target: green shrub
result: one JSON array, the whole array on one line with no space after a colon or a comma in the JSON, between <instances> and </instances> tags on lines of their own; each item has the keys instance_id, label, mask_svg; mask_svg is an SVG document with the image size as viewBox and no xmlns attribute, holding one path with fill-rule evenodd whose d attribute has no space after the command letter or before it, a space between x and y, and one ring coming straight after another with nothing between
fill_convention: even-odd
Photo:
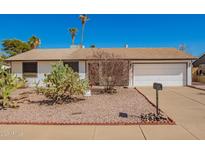
<instances>
[{"instance_id":1,"label":"green shrub","mask_svg":"<svg viewBox=\"0 0 205 154\"><path fill-rule=\"evenodd\" d=\"M17 89L21 88L25 88L26 86L26 84L27 82L25 78L18 77L17 80Z\"/></svg>"},{"instance_id":2,"label":"green shrub","mask_svg":"<svg viewBox=\"0 0 205 154\"><path fill-rule=\"evenodd\" d=\"M18 78L7 71L7 70L0 66L0 100L1 98L0 102L0 106L4 107L2 108L13 107L17 107L17 106L14 101L13 103L10 99L11 92L15 90L17 87L18 82Z\"/></svg>"},{"instance_id":3,"label":"green shrub","mask_svg":"<svg viewBox=\"0 0 205 154\"><path fill-rule=\"evenodd\" d=\"M52 70L50 74L46 75L44 81L45 87L35 87L37 88L37 92L40 93L44 94L46 97L53 100L53 104L56 103L70 101L74 95L77 95L84 94L84 93L88 88L88 84L87 80L81 79L80 80L79 74L74 72L71 68L66 65L65 67L62 62L60 62L52 66Z\"/></svg>"}]
</instances>

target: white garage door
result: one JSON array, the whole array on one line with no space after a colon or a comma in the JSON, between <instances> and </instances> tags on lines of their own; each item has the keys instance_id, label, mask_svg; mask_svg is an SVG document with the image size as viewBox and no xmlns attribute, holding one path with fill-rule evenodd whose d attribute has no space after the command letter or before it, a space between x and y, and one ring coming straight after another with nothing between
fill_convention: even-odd
<instances>
[{"instance_id":1,"label":"white garage door","mask_svg":"<svg viewBox=\"0 0 205 154\"><path fill-rule=\"evenodd\" d=\"M158 82L163 84L163 86L181 86L186 85L186 64L134 64L134 73L133 80L134 86L152 86L154 82Z\"/></svg>"}]
</instances>

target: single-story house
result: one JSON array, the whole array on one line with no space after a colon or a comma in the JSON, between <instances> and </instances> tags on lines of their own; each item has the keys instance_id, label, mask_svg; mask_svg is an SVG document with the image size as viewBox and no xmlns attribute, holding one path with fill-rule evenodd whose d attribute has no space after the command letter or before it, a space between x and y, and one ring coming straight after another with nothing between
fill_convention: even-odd
<instances>
[{"instance_id":1,"label":"single-story house","mask_svg":"<svg viewBox=\"0 0 205 154\"><path fill-rule=\"evenodd\" d=\"M127 86L131 87L144 86L152 86L153 82L157 82L161 83L165 86L182 86L191 85L192 81L192 61L197 59L191 55L173 48L68 48L64 49L58 48L60 49L34 49L30 51L11 57L6 60L11 66L11 72L15 74L20 77L25 77L28 81L31 86L35 83L40 82L44 79L44 74L51 72L51 66L57 62L62 61L72 67L74 71L78 72L81 79L86 78L90 79L89 67L92 62L98 60L98 61L102 60L92 56L100 50L106 53L110 54L117 55L118 59L122 60L127 61L128 65L126 66L127 72Z\"/></svg>"}]
</instances>

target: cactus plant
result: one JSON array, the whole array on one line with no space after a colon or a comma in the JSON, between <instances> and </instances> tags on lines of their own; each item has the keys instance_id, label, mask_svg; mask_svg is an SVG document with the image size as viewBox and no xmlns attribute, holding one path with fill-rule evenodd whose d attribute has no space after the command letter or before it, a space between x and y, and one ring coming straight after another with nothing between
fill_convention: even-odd
<instances>
[{"instance_id":1,"label":"cactus plant","mask_svg":"<svg viewBox=\"0 0 205 154\"><path fill-rule=\"evenodd\" d=\"M45 77L44 84L47 86L43 87L35 87L37 88L37 92L40 93L44 94L46 97L53 100L53 104L61 102L62 103L63 102L70 101L74 95L84 94L84 93L88 88L88 84L87 80L83 79L80 79L79 74L73 71L72 68L68 67L68 65L65 65L61 62L58 63L52 66L52 70L50 74L45 75Z\"/></svg>"},{"instance_id":2,"label":"cactus plant","mask_svg":"<svg viewBox=\"0 0 205 154\"><path fill-rule=\"evenodd\" d=\"M14 75L13 75L7 71L7 70L0 66L0 100L1 98L0 102L0 106L4 107L2 108L13 107L17 107L17 106L14 101L13 103L10 99L11 92L15 90L18 86L17 87L18 83L18 78Z\"/></svg>"}]
</instances>

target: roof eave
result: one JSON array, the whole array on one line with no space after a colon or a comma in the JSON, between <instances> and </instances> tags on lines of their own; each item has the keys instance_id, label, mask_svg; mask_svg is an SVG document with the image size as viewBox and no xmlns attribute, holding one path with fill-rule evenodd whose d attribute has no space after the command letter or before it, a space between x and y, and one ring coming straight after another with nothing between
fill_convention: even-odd
<instances>
[{"instance_id":1,"label":"roof eave","mask_svg":"<svg viewBox=\"0 0 205 154\"><path fill-rule=\"evenodd\" d=\"M85 58L81 58L77 59L8 59L4 60L7 62L16 61L59 61L63 60L61 61L70 60L76 60L74 61L81 60L85 61L90 60L101 60L103 59L99 59ZM153 59L147 58L143 58L145 59L139 58L141 59L133 58L120 58L120 60L140 60L138 61L145 60L195 60L198 58L159 58L155 59L151 58Z\"/></svg>"}]
</instances>

